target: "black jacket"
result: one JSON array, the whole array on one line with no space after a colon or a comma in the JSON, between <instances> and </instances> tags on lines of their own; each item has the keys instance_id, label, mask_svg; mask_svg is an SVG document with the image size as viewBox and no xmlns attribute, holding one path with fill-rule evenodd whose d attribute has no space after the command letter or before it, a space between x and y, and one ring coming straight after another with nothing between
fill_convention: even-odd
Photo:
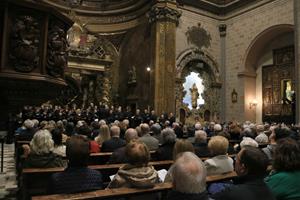
<instances>
[{"instance_id":1,"label":"black jacket","mask_svg":"<svg viewBox=\"0 0 300 200\"><path fill-rule=\"evenodd\" d=\"M126 142L123 140L117 137L112 137L112 138L108 140L103 142L102 144L101 151L104 152L112 152L117 149L121 147L126 145Z\"/></svg>"},{"instance_id":2,"label":"black jacket","mask_svg":"<svg viewBox=\"0 0 300 200\"><path fill-rule=\"evenodd\" d=\"M222 192L215 194L215 195L211 197L216 200L242 200L240 199L247 200L276 200L276 199L271 192L271 191L265 183L262 178L258 178L249 176L245 176L243 177L238 177L235 181L237 184L229 188L228 188Z\"/></svg>"},{"instance_id":3,"label":"black jacket","mask_svg":"<svg viewBox=\"0 0 300 200\"><path fill-rule=\"evenodd\" d=\"M156 153L157 155L157 160L173 160L173 150L175 143L166 143L159 147L159 148Z\"/></svg>"},{"instance_id":4,"label":"black jacket","mask_svg":"<svg viewBox=\"0 0 300 200\"><path fill-rule=\"evenodd\" d=\"M168 193L167 200L208 200L208 196L206 191L201 193L183 193L173 190L172 190Z\"/></svg>"}]
</instances>

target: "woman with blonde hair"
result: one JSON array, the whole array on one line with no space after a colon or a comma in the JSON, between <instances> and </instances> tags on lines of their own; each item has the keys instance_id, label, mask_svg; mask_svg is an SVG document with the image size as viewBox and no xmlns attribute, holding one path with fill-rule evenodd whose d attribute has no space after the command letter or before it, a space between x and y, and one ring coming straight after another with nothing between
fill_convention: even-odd
<instances>
[{"instance_id":1,"label":"woman with blonde hair","mask_svg":"<svg viewBox=\"0 0 300 200\"><path fill-rule=\"evenodd\" d=\"M111 138L110 133L110 131L108 125L105 124L101 126L100 129L99 133L97 137L95 137L95 141L100 145L102 145L103 142L110 139Z\"/></svg>"},{"instance_id":2,"label":"woman with blonde hair","mask_svg":"<svg viewBox=\"0 0 300 200\"><path fill-rule=\"evenodd\" d=\"M233 164L233 160L227 154L229 143L228 139L222 136L214 136L209 140L208 147L212 156L215 156L209 159L208 159L204 162L207 169L207 175L213 175L220 174L232 171L234 170Z\"/></svg>"}]
</instances>

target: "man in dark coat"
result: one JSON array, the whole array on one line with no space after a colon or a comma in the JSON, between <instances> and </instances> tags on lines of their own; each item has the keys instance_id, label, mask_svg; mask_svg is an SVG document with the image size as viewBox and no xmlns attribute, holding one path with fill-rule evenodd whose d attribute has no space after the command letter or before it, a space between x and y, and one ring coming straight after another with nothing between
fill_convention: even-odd
<instances>
[{"instance_id":1,"label":"man in dark coat","mask_svg":"<svg viewBox=\"0 0 300 200\"><path fill-rule=\"evenodd\" d=\"M61 193L73 193L93 190L102 189L102 176L100 172L92 169L88 168L89 150L89 141L85 136L81 135L74 135L67 141L66 150L66 155L69 161L68 166L63 172L56 173L52 175L51 180L49 191L56 194Z\"/></svg>"},{"instance_id":2,"label":"man in dark coat","mask_svg":"<svg viewBox=\"0 0 300 200\"><path fill-rule=\"evenodd\" d=\"M212 198L216 200L241 200L239 199L248 200L275 200L275 198L268 187L265 183L263 179L265 175L268 163L268 160L266 156L259 148L253 147L244 147L237 155L235 165L235 169L239 177L234 181L235 185L226 189L223 191L214 195Z\"/></svg>"},{"instance_id":3,"label":"man in dark coat","mask_svg":"<svg viewBox=\"0 0 300 200\"><path fill-rule=\"evenodd\" d=\"M126 145L126 142L122 139L120 137L120 128L117 126L115 125L110 128L111 135L111 139L104 141L102 144L101 150L104 152L112 152L117 149Z\"/></svg>"},{"instance_id":4,"label":"man in dark coat","mask_svg":"<svg viewBox=\"0 0 300 200\"><path fill-rule=\"evenodd\" d=\"M110 164L121 163L127 163L128 161L126 154L126 145L115 150L110 158L110 160L108 161ZM131 128L130 128L126 130L125 135L125 139L127 144L132 140L137 139L138 137L137 131L135 129Z\"/></svg>"}]
</instances>

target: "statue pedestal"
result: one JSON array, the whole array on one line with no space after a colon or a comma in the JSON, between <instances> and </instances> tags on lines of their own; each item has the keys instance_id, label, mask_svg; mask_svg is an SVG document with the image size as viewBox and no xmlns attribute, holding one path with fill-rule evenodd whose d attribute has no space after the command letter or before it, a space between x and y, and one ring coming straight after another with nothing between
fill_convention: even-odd
<instances>
[{"instance_id":1,"label":"statue pedestal","mask_svg":"<svg viewBox=\"0 0 300 200\"><path fill-rule=\"evenodd\" d=\"M204 122L203 118L203 114L200 109L195 109L193 108L192 110L188 111L188 114L186 119L186 123L188 126L192 126L193 125L197 122L202 122L200 123Z\"/></svg>"}]
</instances>

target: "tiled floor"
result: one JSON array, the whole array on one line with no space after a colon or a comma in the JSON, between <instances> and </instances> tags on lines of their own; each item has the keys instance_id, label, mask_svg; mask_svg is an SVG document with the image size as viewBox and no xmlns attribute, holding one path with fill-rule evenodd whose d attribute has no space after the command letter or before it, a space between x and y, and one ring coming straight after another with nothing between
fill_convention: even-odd
<instances>
[{"instance_id":1,"label":"tiled floor","mask_svg":"<svg viewBox=\"0 0 300 200\"><path fill-rule=\"evenodd\" d=\"M13 200L18 199L16 198L17 194L17 185L15 169L14 150L14 144L4 144L4 164L3 173L0 173L0 199Z\"/></svg>"}]
</instances>

